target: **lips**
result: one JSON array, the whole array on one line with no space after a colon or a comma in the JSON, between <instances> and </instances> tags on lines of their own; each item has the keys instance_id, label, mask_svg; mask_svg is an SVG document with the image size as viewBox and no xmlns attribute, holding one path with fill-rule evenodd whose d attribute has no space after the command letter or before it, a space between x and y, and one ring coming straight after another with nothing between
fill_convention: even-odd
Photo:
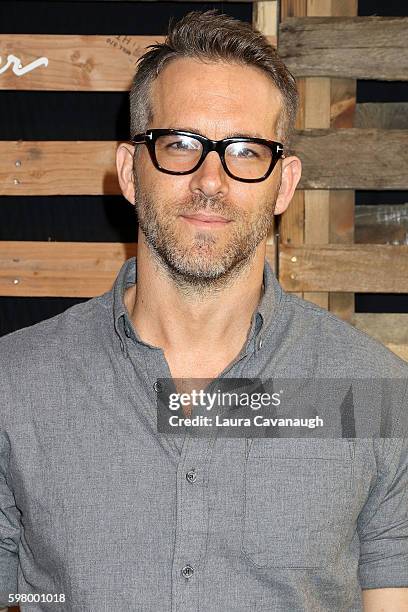
<instances>
[{"instance_id":1,"label":"lips","mask_svg":"<svg viewBox=\"0 0 408 612\"><path fill-rule=\"evenodd\" d=\"M180 215L184 218L189 221L194 221L211 224L216 223L229 223L230 220L218 215L211 215L200 213L189 215Z\"/></svg>"}]
</instances>

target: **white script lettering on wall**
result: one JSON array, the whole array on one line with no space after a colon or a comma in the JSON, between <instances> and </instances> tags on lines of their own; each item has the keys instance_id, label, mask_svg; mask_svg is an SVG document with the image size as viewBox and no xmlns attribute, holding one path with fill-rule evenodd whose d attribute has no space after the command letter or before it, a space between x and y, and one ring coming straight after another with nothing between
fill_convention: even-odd
<instances>
[{"instance_id":1,"label":"white script lettering on wall","mask_svg":"<svg viewBox=\"0 0 408 612\"><path fill-rule=\"evenodd\" d=\"M1 66L1 56L0 59L0 74L4 73L9 67L13 66L12 70L16 76L22 76L27 73L41 66L48 67L48 58L44 57L41 57L31 62L23 67L20 58L11 54L8 55L6 64L3 66Z\"/></svg>"}]
</instances>

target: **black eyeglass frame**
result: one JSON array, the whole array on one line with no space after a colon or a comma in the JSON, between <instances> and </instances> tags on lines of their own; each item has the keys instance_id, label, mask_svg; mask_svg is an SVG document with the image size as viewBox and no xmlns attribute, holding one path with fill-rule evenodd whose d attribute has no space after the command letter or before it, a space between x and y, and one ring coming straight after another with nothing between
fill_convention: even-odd
<instances>
[{"instance_id":1,"label":"black eyeglass frame","mask_svg":"<svg viewBox=\"0 0 408 612\"><path fill-rule=\"evenodd\" d=\"M228 176L236 180L248 183L253 183L260 182L268 178L280 158L285 158L283 144L279 142L266 139L251 137L233 137L220 140L212 140L201 135L186 131L172 129L156 128L152 128L143 133L135 135L130 142L133 144L146 144L153 164L160 171L172 175L186 175L195 172L201 165L209 152L216 151L220 158L224 170ZM163 168L157 161L155 150L155 144L157 139L161 136L170 134L191 137L196 139L201 143L203 148L201 156L196 165L191 169L187 171L173 171ZM253 179L238 177L231 173L225 161L225 150L230 144L238 142L251 142L264 145L271 149L272 153L271 162L267 172L259 178Z\"/></svg>"}]
</instances>

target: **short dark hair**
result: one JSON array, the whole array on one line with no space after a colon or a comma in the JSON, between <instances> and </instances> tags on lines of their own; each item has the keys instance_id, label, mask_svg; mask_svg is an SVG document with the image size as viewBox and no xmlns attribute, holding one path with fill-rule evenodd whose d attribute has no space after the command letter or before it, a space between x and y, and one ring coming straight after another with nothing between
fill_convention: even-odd
<instances>
[{"instance_id":1,"label":"short dark hair","mask_svg":"<svg viewBox=\"0 0 408 612\"><path fill-rule=\"evenodd\" d=\"M277 124L277 137L288 149L296 118L299 98L295 79L266 37L248 23L241 21L215 10L210 10L205 12L195 11L191 12L175 23L170 22L168 32L164 43L157 43L149 46L147 52L139 58L137 71L134 77L130 95L130 119L131 137L146 130L152 120L151 85L161 71L165 63L172 59L189 58L210 62L223 61L257 67L268 75L280 93L282 102L281 109Z\"/></svg>"}]
</instances>

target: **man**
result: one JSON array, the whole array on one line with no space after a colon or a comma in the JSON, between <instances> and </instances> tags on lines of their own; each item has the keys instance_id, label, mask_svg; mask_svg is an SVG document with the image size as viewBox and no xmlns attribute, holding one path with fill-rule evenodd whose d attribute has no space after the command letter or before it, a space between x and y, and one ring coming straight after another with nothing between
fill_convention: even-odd
<instances>
[{"instance_id":1,"label":"man","mask_svg":"<svg viewBox=\"0 0 408 612\"><path fill-rule=\"evenodd\" d=\"M287 209L301 174L301 161L290 153L289 140L296 114L297 96L295 81L264 37L243 23L216 12L191 13L173 26L164 45L155 45L141 60L130 96L132 144L120 144L116 157L121 192L136 208L139 224L137 267L134 257L124 263L111 291L52 318L1 338L0 604L7 605L10 594L21 592L22 610L122 610L151 612L338 611L392 612L408 610L407 452L405 418L408 365L378 343L319 307L284 292L265 259L266 241L273 217ZM385 419L389 424L388 437L318 440L206 436L164 434L157 431L156 404L160 379L173 379L177 389L191 386L191 379L247 379L351 377L375 381L382 377L396 380L387 390ZM357 425L368 413L356 414Z\"/></svg>"}]
</instances>

